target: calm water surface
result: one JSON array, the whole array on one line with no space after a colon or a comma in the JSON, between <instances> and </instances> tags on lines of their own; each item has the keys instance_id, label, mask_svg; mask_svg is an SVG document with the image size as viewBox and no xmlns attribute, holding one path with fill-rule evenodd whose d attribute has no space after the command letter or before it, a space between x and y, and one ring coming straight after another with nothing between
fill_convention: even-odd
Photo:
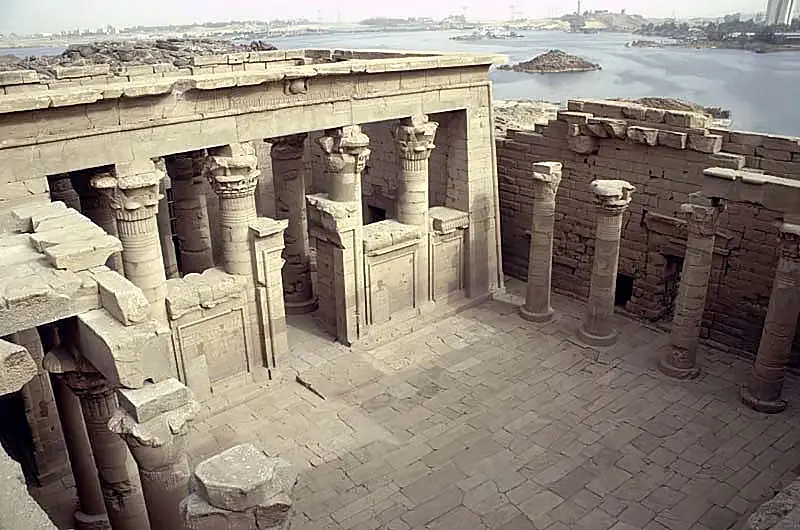
<instances>
[{"instance_id":1,"label":"calm water surface","mask_svg":"<svg viewBox=\"0 0 800 530\"><path fill-rule=\"evenodd\" d=\"M800 136L800 52L757 54L737 50L651 49L624 48L624 44L636 37L630 35L612 34L579 35L560 32L527 32L523 39L467 42L448 40L455 32L387 32L300 36L271 39L280 48L315 47L366 48L504 53L513 62L529 59L552 48L558 48L584 57L603 66L603 70L595 72L544 75L499 71L491 71L496 99L539 99L564 103L569 98L596 98L657 96L684 98L704 105L719 106L733 110L734 128ZM52 54L62 51L53 47L10 51L19 55Z\"/></svg>"}]
</instances>

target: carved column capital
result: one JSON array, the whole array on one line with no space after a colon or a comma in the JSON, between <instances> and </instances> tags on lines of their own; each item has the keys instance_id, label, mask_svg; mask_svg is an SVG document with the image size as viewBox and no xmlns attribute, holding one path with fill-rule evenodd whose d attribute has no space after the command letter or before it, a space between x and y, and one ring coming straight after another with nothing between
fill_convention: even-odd
<instances>
[{"instance_id":1,"label":"carved column capital","mask_svg":"<svg viewBox=\"0 0 800 530\"><path fill-rule=\"evenodd\" d=\"M394 136L398 146L398 152L403 159L415 161L428 159L432 150L435 148L434 139L439 123L430 121L426 115L419 115L401 120L400 124L394 131Z\"/></svg>"},{"instance_id":2,"label":"carved column capital","mask_svg":"<svg viewBox=\"0 0 800 530\"><path fill-rule=\"evenodd\" d=\"M166 174L160 164L156 164L151 160L140 160L129 164L121 164L116 166L116 174L108 173L103 173L93 176L90 181L92 187L98 190L107 198L109 206L113 209L118 220L134 221L156 216L159 202L163 197L159 190L159 186Z\"/></svg>"},{"instance_id":3,"label":"carved column capital","mask_svg":"<svg viewBox=\"0 0 800 530\"><path fill-rule=\"evenodd\" d=\"M216 148L209 150L203 166L203 174L207 179L215 193L222 198L237 198L246 197L254 194L261 171L258 168L258 160L253 146L248 141Z\"/></svg>"},{"instance_id":4,"label":"carved column capital","mask_svg":"<svg viewBox=\"0 0 800 530\"><path fill-rule=\"evenodd\" d=\"M71 176L66 173L61 174L57 174L49 176L49 180L48 184L51 192L60 193L69 192L73 190L73 185L71 181Z\"/></svg>"},{"instance_id":5,"label":"carved column capital","mask_svg":"<svg viewBox=\"0 0 800 530\"><path fill-rule=\"evenodd\" d=\"M193 184L198 184L202 182L202 170L205 160L206 155L204 151L191 151L173 155L165 158L166 168L168 173L171 178L177 181L187 181Z\"/></svg>"},{"instance_id":6,"label":"carved column capital","mask_svg":"<svg viewBox=\"0 0 800 530\"><path fill-rule=\"evenodd\" d=\"M628 207L632 199L632 194L636 188L625 180L596 180L591 182L590 186L592 191L595 195L595 202L598 212L605 215L612 216L621 215Z\"/></svg>"},{"instance_id":7,"label":"carved column capital","mask_svg":"<svg viewBox=\"0 0 800 530\"><path fill-rule=\"evenodd\" d=\"M795 262L800 262L800 225L784 222L779 229L779 257L785 260Z\"/></svg>"},{"instance_id":8,"label":"carved column capital","mask_svg":"<svg viewBox=\"0 0 800 530\"><path fill-rule=\"evenodd\" d=\"M270 154L273 159L286 160L291 160L302 159L305 151L305 142L308 136L307 132L285 136L265 139L265 141L272 144Z\"/></svg>"},{"instance_id":9,"label":"carved column capital","mask_svg":"<svg viewBox=\"0 0 800 530\"><path fill-rule=\"evenodd\" d=\"M680 206L679 213L687 222L687 228L689 236L695 236L708 238L714 236L718 217L720 211L719 207L687 203Z\"/></svg>"},{"instance_id":10,"label":"carved column capital","mask_svg":"<svg viewBox=\"0 0 800 530\"><path fill-rule=\"evenodd\" d=\"M325 157L329 170L336 173L341 173L347 171L351 165L355 165L353 171L359 173L363 171L371 152L369 148L369 137L363 133L359 125L354 125L341 128L325 130L325 135L317 139L318 144L327 156Z\"/></svg>"},{"instance_id":11,"label":"carved column capital","mask_svg":"<svg viewBox=\"0 0 800 530\"><path fill-rule=\"evenodd\" d=\"M532 176L534 191L534 197L538 200L554 202L562 176L562 164L557 162L534 163Z\"/></svg>"}]
</instances>

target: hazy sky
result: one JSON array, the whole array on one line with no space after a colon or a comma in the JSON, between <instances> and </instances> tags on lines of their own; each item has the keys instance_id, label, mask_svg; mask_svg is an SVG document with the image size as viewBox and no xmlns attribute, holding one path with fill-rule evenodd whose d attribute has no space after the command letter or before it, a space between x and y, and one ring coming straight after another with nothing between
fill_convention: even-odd
<instances>
[{"instance_id":1,"label":"hazy sky","mask_svg":"<svg viewBox=\"0 0 800 530\"><path fill-rule=\"evenodd\" d=\"M558 16L575 10L578 0L279 0L0 0L0 33L48 32L79 27L95 27L107 24L118 26L149 25L253 19L265 20L290 17L323 18L330 20L354 21L373 16L388 16L397 17L420 16L444 17L450 14L460 14L463 5L469 18L501 19L510 17L509 5L514 4L520 15L532 17ZM664 17L715 16L739 11L751 13L765 10L767 0L583 0L582 9L605 9L617 11L625 7L629 12L651 17Z\"/></svg>"}]
</instances>

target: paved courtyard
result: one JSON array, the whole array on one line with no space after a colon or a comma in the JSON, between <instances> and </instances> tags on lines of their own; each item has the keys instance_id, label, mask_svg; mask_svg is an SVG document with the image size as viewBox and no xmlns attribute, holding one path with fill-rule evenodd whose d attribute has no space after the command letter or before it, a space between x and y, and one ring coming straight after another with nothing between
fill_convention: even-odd
<instances>
[{"instance_id":1,"label":"paved courtyard","mask_svg":"<svg viewBox=\"0 0 800 530\"><path fill-rule=\"evenodd\" d=\"M750 510L797 474L800 460L800 424L796 408L772 417L754 412L739 403L737 386L744 380L750 364L719 354L702 352L703 375L696 381L675 382L654 369L658 351L668 340L667 334L620 317L621 341L611 348L587 348L574 339L584 306L580 301L554 296L557 319L543 326L524 321L515 313L524 284L510 280L507 295L461 313L372 351L350 351L313 332L306 317L294 318L290 338L294 353L281 381L242 404L194 425L189 439L193 463L233 444L252 441L300 466L293 530L354 529L552 529L722 529L734 527ZM325 396L324 400L293 381L297 372ZM785 388L788 396L797 396L794 378Z\"/></svg>"}]
</instances>

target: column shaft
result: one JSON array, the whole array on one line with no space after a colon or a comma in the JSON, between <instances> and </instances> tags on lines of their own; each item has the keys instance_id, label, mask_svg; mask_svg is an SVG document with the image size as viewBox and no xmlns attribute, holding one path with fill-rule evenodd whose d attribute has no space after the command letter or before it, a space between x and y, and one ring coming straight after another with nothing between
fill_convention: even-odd
<instances>
[{"instance_id":1,"label":"column shaft","mask_svg":"<svg viewBox=\"0 0 800 530\"><path fill-rule=\"evenodd\" d=\"M790 360L792 346L800 313L800 225L784 223L780 230L779 258L777 266L770 300L757 355L748 384L742 388L742 399L745 404L758 411L769 413L775 413L784 411L788 403L782 398L782 390L786 371Z\"/></svg>"},{"instance_id":2,"label":"column shaft","mask_svg":"<svg viewBox=\"0 0 800 530\"><path fill-rule=\"evenodd\" d=\"M69 174L49 175L48 180L51 201L60 201L69 207L81 212L81 204L79 194L74 188Z\"/></svg>"},{"instance_id":3,"label":"column shaft","mask_svg":"<svg viewBox=\"0 0 800 530\"><path fill-rule=\"evenodd\" d=\"M107 514L113 530L149 530L150 526L142 492L137 485L130 480L126 463L128 451L124 441L120 437L109 430L108 424L113 412L116 408L116 401L113 391L98 374L81 374L72 372L67 375L69 384L79 397L90 443L92 448L99 476Z\"/></svg>"},{"instance_id":4,"label":"column shaft","mask_svg":"<svg viewBox=\"0 0 800 530\"><path fill-rule=\"evenodd\" d=\"M166 275L162 253L157 216L159 202L162 197L159 191L159 186L164 177L164 172L150 160L138 160L131 164L117 165L116 176L109 175L95 176L90 183L107 197L116 216L118 236L123 246L122 258L126 277L141 289L150 303L152 317L162 322L167 322L165 299L166 295Z\"/></svg>"},{"instance_id":5,"label":"column shaft","mask_svg":"<svg viewBox=\"0 0 800 530\"><path fill-rule=\"evenodd\" d=\"M659 367L662 372L672 377L683 379L696 377L699 373L696 357L713 258L717 212L717 208L692 204L683 204L681 210L688 218L688 234L686 251L682 269L678 294L676 300L669 349L661 361Z\"/></svg>"},{"instance_id":6,"label":"column shaft","mask_svg":"<svg viewBox=\"0 0 800 530\"><path fill-rule=\"evenodd\" d=\"M253 146L247 142L209 150L203 169L204 174L219 198L218 220L222 244L222 257L225 270L230 274L252 276L253 270L249 247L249 224L257 218L254 194L260 172L257 168L257 159Z\"/></svg>"},{"instance_id":7,"label":"column shaft","mask_svg":"<svg viewBox=\"0 0 800 530\"><path fill-rule=\"evenodd\" d=\"M551 305L551 290L553 239L556 200L556 195L561 179L562 163L547 162L535 164L533 174L534 196L534 206L529 257L526 300L520 311L521 316L527 320L535 322L544 322L550 320L554 314Z\"/></svg>"},{"instance_id":8,"label":"column shaft","mask_svg":"<svg viewBox=\"0 0 800 530\"><path fill-rule=\"evenodd\" d=\"M57 375L52 378L55 397L79 502L79 509L74 516L80 529L108 528L108 520L99 481L97 468L93 458L79 399L71 391L61 376Z\"/></svg>"},{"instance_id":9,"label":"column shaft","mask_svg":"<svg viewBox=\"0 0 800 530\"><path fill-rule=\"evenodd\" d=\"M214 266L211 233L203 180L201 176L202 164L201 153L189 153L167 158L167 168L172 180L173 205L176 221L176 230L179 242L182 273L200 273Z\"/></svg>"},{"instance_id":10,"label":"column shaft","mask_svg":"<svg viewBox=\"0 0 800 530\"><path fill-rule=\"evenodd\" d=\"M613 323L615 299L615 294L623 216L631 200L630 195L635 188L625 181L592 181L592 189L595 194L597 203L597 223L592 276L585 320L579 330L579 337L588 344L599 346L608 346L616 342L618 334Z\"/></svg>"},{"instance_id":11,"label":"column shaft","mask_svg":"<svg viewBox=\"0 0 800 530\"><path fill-rule=\"evenodd\" d=\"M159 184L159 194L161 198L158 205L157 220L158 230L165 274L167 278L178 278L179 274L171 224L166 189L166 183L167 179L165 176Z\"/></svg>"},{"instance_id":12,"label":"column shaft","mask_svg":"<svg viewBox=\"0 0 800 530\"><path fill-rule=\"evenodd\" d=\"M304 160L306 134L272 139L271 157L273 181L275 193L275 207L276 219L288 219L288 226L284 233L285 246L284 253L285 264L282 271L285 305L286 313L291 314L307 313L316 310L317 304L313 291L311 275L307 215L305 194L306 186L306 168Z\"/></svg>"}]
</instances>

